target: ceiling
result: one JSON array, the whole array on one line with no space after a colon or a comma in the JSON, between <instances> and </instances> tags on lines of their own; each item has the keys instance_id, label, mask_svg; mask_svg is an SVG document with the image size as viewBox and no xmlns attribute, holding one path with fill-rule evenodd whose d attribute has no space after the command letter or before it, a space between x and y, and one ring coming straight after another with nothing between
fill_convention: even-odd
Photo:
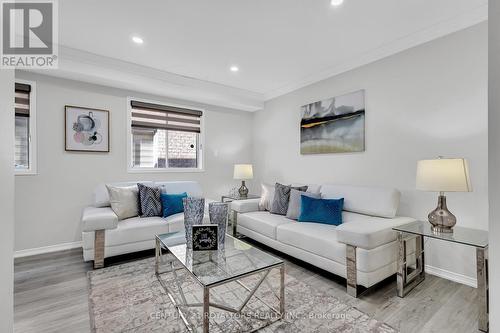
<instances>
[{"instance_id":1,"label":"ceiling","mask_svg":"<svg viewBox=\"0 0 500 333\"><path fill-rule=\"evenodd\" d=\"M487 0L345 0L340 7L332 7L329 0L154 0L147 1L119 0L65 0L59 2L59 43L71 51L73 63L93 57L93 62L117 60L123 70L131 63L146 71L155 70L163 82L171 79L197 81L203 91L203 85L221 90L229 89L231 94L262 101L288 92L306 85L477 23L487 19ZM134 34L145 39L141 46L130 41ZM241 69L236 74L229 70L230 65L236 65ZM85 51L86 57L77 57L78 50ZM70 70L62 67L61 72Z\"/></svg>"}]
</instances>

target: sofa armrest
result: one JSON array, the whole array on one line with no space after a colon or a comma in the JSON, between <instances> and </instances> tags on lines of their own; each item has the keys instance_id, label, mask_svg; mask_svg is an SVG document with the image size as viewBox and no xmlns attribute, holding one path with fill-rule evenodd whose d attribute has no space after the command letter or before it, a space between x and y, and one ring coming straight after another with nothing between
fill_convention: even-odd
<instances>
[{"instance_id":1,"label":"sofa armrest","mask_svg":"<svg viewBox=\"0 0 500 333\"><path fill-rule=\"evenodd\" d=\"M116 229L118 222L118 217L110 207L97 208L95 207L88 207L83 210L82 218L83 230L85 232L106 229Z\"/></svg>"},{"instance_id":2,"label":"sofa armrest","mask_svg":"<svg viewBox=\"0 0 500 333\"><path fill-rule=\"evenodd\" d=\"M259 211L259 205L260 199L256 198L258 199L237 200L231 202L231 209L239 213L244 213L256 211Z\"/></svg>"},{"instance_id":3,"label":"sofa armrest","mask_svg":"<svg viewBox=\"0 0 500 333\"><path fill-rule=\"evenodd\" d=\"M392 230L392 228L397 226L415 221L415 219L407 217L396 217L394 218L388 218L384 219L380 218L376 218L376 220L356 220L344 223L337 227L337 240L342 243L369 250L394 241L397 239L397 232Z\"/></svg>"}]
</instances>

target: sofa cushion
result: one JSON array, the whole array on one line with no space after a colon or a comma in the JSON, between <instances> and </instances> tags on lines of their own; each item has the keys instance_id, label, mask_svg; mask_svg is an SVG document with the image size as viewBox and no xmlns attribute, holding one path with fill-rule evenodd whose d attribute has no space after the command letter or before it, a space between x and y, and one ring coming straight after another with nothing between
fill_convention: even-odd
<instances>
[{"instance_id":1,"label":"sofa cushion","mask_svg":"<svg viewBox=\"0 0 500 333\"><path fill-rule=\"evenodd\" d=\"M271 238L276 240L276 227L283 224L294 223L293 221L285 217L286 216L272 214L266 211L257 211L238 215L238 224L246 228L254 231Z\"/></svg>"},{"instance_id":2,"label":"sofa cushion","mask_svg":"<svg viewBox=\"0 0 500 333\"><path fill-rule=\"evenodd\" d=\"M339 242L356 246L365 249L372 249L396 240L398 233L392 230L393 227L415 221L415 219L407 217L383 218L354 213L344 212L343 215L344 219L344 223L337 227L337 238Z\"/></svg>"},{"instance_id":3,"label":"sofa cushion","mask_svg":"<svg viewBox=\"0 0 500 333\"><path fill-rule=\"evenodd\" d=\"M193 181L167 181L165 182L155 182L155 185L162 188L162 193L175 194L180 194L185 192L191 197L203 197L203 192L200 186L197 182Z\"/></svg>"},{"instance_id":4,"label":"sofa cushion","mask_svg":"<svg viewBox=\"0 0 500 333\"><path fill-rule=\"evenodd\" d=\"M150 240L154 240L156 234L160 234L170 232L182 230L182 228L177 230L170 230L170 225L183 225L184 214L180 213L171 216L167 218L155 217L150 217L144 218L136 217L123 220L118 222L117 228L110 230L106 230L105 237L105 246L113 246L123 244Z\"/></svg>"},{"instance_id":5,"label":"sofa cushion","mask_svg":"<svg viewBox=\"0 0 500 333\"><path fill-rule=\"evenodd\" d=\"M345 244L339 243L337 240L336 226L331 225L305 222L301 223L293 222L292 223L279 225L276 230L277 234L277 240L285 244L296 247L331 260L344 264L345 262Z\"/></svg>"},{"instance_id":6,"label":"sofa cushion","mask_svg":"<svg viewBox=\"0 0 500 333\"><path fill-rule=\"evenodd\" d=\"M399 204L400 196L400 192L395 189L372 187L366 187L343 185L321 185L321 193L323 198L332 199L344 198L344 210L367 215L391 218L395 217Z\"/></svg>"}]
</instances>

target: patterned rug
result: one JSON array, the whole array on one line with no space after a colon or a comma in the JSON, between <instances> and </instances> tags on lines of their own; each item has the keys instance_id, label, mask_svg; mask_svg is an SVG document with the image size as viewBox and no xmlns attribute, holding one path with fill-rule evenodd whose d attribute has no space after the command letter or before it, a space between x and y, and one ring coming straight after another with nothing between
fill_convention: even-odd
<instances>
[{"instance_id":1,"label":"patterned rug","mask_svg":"<svg viewBox=\"0 0 500 333\"><path fill-rule=\"evenodd\" d=\"M281 320L277 320L277 316L267 305L280 309L277 294L279 290L279 271L276 269L271 272L245 308L245 312L239 315L210 307L210 332L222 333L255 331L268 333L273 332L325 332L392 333L397 331L386 324L371 318L366 314L355 308L345 304L332 296L326 295L287 275L285 281L286 316ZM96 332L187 332L186 328L172 303L154 274L154 259L151 258L88 272L89 290L89 305L92 330ZM202 299L202 289L184 269L177 271L177 281L170 272L161 276L178 303L183 300L175 281L179 282L187 303L200 303ZM209 301L232 307L239 307L249 293L235 281L227 284L211 289ZM184 313L195 332L201 332L202 317L201 308L195 307L184 307ZM250 289L258 283L260 276L254 275L240 280Z\"/></svg>"}]
</instances>

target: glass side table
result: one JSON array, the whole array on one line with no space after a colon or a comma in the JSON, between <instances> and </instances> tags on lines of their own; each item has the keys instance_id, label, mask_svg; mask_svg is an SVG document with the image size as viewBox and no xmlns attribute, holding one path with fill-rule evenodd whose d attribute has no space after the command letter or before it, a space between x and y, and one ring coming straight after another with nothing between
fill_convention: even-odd
<instances>
[{"instance_id":1,"label":"glass side table","mask_svg":"<svg viewBox=\"0 0 500 333\"><path fill-rule=\"evenodd\" d=\"M397 288L398 296L403 297L425 279L424 237L432 238L450 242L476 247L477 288L479 312L478 325L479 330L487 332L489 324L488 293L488 233L487 231L454 226L453 233L441 233L433 231L429 222L425 221L418 221L392 228L398 232L399 251L398 258ZM415 263L408 262L407 243L411 241L415 241Z\"/></svg>"},{"instance_id":2,"label":"glass side table","mask_svg":"<svg viewBox=\"0 0 500 333\"><path fill-rule=\"evenodd\" d=\"M221 198L221 202L230 202L239 200L256 199L260 198L260 196L259 195L255 195L249 194L248 195L244 197L239 195L240 194L230 195L232 194L228 194L226 195L222 195ZM238 233L237 232L237 212L231 209L230 212L230 219L232 227L232 236L238 238L243 238L244 236Z\"/></svg>"}]
</instances>

